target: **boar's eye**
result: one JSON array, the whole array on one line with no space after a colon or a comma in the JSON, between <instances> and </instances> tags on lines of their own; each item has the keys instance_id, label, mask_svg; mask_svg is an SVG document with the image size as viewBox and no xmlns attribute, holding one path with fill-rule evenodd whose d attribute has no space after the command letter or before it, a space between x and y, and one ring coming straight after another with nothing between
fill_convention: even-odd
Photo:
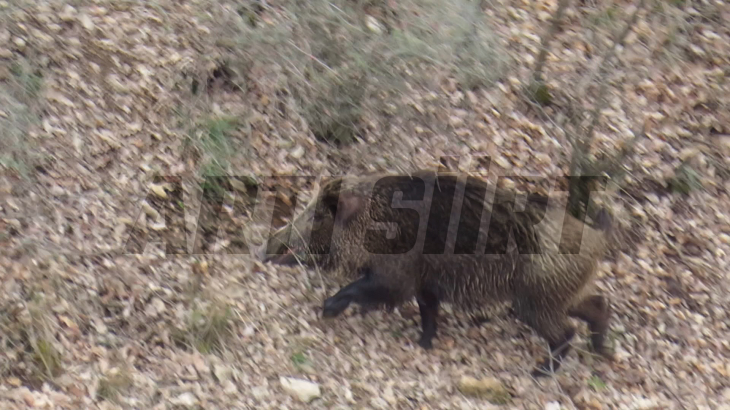
<instances>
[{"instance_id":1,"label":"boar's eye","mask_svg":"<svg viewBox=\"0 0 730 410\"><path fill-rule=\"evenodd\" d=\"M329 217L334 217L337 211L339 199L339 195L325 195L321 200L320 206L323 208L320 216L324 217L327 212Z\"/></svg>"},{"instance_id":2,"label":"boar's eye","mask_svg":"<svg viewBox=\"0 0 730 410\"><path fill-rule=\"evenodd\" d=\"M327 206L327 211L329 212L329 216L333 217L336 215L338 204L337 202L332 202L334 203L328 203Z\"/></svg>"},{"instance_id":3,"label":"boar's eye","mask_svg":"<svg viewBox=\"0 0 730 410\"><path fill-rule=\"evenodd\" d=\"M323 221L325 216L325 212L328 212L318 209L310 215L310 222L312 226L313 229L315 229L322 224Z\"/></svg>"},{"instance_id":4,"label":"boar's eye","mask_svg":"<svg viewBox=\"0 0 730 410\"><path fill-rule=\"evenodd\" d=\"M334 216L329 206L325 206L319 209L313 213L311 222L313 230L318 230L325 222L333 220Z\"/></svg>"}]
</instances>

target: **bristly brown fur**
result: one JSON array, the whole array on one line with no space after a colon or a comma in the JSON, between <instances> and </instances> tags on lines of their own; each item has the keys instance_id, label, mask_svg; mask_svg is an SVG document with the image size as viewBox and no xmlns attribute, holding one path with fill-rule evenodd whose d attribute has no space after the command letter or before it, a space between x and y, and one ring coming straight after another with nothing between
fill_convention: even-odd
<instances>
[{"instance_id":1,"label":"bristly brown fur","mask_svg":"<svg viewBox=\"0 0 730 410\"><path fill-rule=\"evenodd\" d=\"M565 214L563 209L551 205L548 198L537 195L528 196L524 211L515 210L515 191L493 188L480 178L468 177L465 181L454 174L439 174L429 171L419 171L409 176L377 175L358 178L337 178L323 185L318 196L309 206L309 216L303 215L273 236L278 243L294 249L289 255L306 254L307 260L353 282L325 301L324 316L338 316L352 301L370 308L377 305L396 306L415 297L421 312L423 332L419 345L429 349L436 334L436 320L439 303L447 302L468 311L477 310L494 301L511 301L514 314L549 342L552 354L536 369L535 376L558 368L567 351L575 330L568 317L580 318L589 324L594 349L605 354L604 343L610 312L608 303L603 297L589 292L598 261L603 256L610 219L607 211L598 215L595 228ZM289 237L292 231L303 231L307 224L313 225L309 243ZM389 236L372 227L372 222L394 222L397 226ZM399 192L403 201L413 201L405 209L392 201ZM458 210L452 219L453 207Z\"/></svg>"}]
</instances>

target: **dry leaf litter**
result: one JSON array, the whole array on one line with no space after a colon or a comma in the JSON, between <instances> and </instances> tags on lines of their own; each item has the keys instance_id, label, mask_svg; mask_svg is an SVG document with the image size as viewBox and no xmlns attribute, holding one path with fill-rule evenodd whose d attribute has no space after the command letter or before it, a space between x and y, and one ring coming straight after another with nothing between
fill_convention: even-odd
<instances>
[{"instance_id":1,"label":"dry leaf litter","mask_svg":"<svg viewBox=\"0 0 730 410\"><path fill-rule=\"evenodd\" d=\"M141 205L150 191L160 198L171 194L164 186L150 186L152 175L192 175L196 168L186 153L185 120L211 112L249 119L249 129L236 134L232 170L251 175L306 174L407 170L434 165L440 155L492 154L492 172L525 175L560 175L568 162L567 138L551 127L552 116L542 117L527 109L518 92L539 51L540 37L557 5L555 1L495 1L486 13L517 60L517 68L493 88L462 92L449 82L429 93L406 96L425 112L437 105L447 132L372 124L362 143L336 148L316 142L298 116L280 116L268 100L275 87L260 83L257 95L218 87L196 101L182 100L178 90L186 75L207 72L226 52L215 41L215 22L206 18L213 8L232 5L202 1L121 1L65 2L54 0L35 3L0 2L0 82L19 56L35 59L42 68L43 84L38 122L29 130L42 161L30 185L10 171L0 175L0 302L4 329L34 329L35 349L57 352L53 363L33 364L34 356L5 332L0 357L0 407L6 409L47 408L157 409L212 408L615 409L730 409L730 271L729 124L730 10L723 2L682 2L663 13L643 15L617 55L625 74L611 89L595 145L611 151L629 139L637 123L648 123L647 137L639 141L627 191L616 210L622 220L631 221L632 241L601 264L598 285L611 298L615 314L611 337L617 354L612 364L587 354L585 328L574 341L575 351L554 378L536 381L528 373L547 346L525 327L499 311L480 327L446 307L435 349L427 353L415 345L419 321L416 306L361 317L353 311L333 322L317 317L323 298L334 289L313 270L265 266L244 255L170 256L159 250L135 256L120 252L141 212L148 230L160 229L161 216L151 205ZM574 5L568 11L548 58L546 76L552 89L592 93L590 82L575 81L591 71L608 44L595 44L578 22L589 6ZM229 331L212 350L190 349L191 319L227 306ZM644 181L667 181L682 163L690 163L701 177L702 186L683 197ZM186 224L195 226L195 191L185 192ZM32 366L56 372L30 379ZM617 7L630 14L629 2L619 1ZM246 217L233 215L234 222L244 227Z\"/></svg>"}]
</instances>

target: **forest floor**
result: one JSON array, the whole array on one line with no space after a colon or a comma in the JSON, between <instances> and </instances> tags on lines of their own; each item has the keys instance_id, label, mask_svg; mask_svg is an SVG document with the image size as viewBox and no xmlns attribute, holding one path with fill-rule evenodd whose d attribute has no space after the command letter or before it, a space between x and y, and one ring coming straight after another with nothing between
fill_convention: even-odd
<instances>
[{"instance_id":1,"label":"forest floor","mask_svg":"<svg viewBox=\"0 0 730 410\"><path fill-rule=\"evenodd\" d=\"M372 121L358 142L337 147L315 139L303 119L282 103L275 84L266 83L268 67L261 63L249 77L262 79L244 89L231 86L221 65L230 51L219 36L225 25L214 17L233 10L228 2L159 0L153 2L52 0L41 2L0 2L0 111L3 157L0 178L0 408L42 408L200 408L299 408L730 409L730 121L730 5L713 1L674 1L641 16L618 55L620 63L595 143L607 150L618 148L640 124L647 133L637 144L629 187L617 194L615 213L631 235L600 265L598 288L611 299L614 315L610 338L617 355L611 363L588 354L586 329L581 326L571 354L555 377L536 380L529 373L546 348L545 342L502 310L496 310L483 325L474 325L462 314L445 307L434 349L426 352L416 345L420 324L416 304L361 317L354 308L336 320L321 319L322 300L334 290L314 270L263 265L246 254L168 255L158 249L137 255L125 253L126 240L141 227L152 233L159 228L158 201L178 194L188 227L196 224L196 183L181 193L150 185L154 175L196 176L200 165L192 147L201 132L226 135L226 171L236 175L311 175L411 170L437 166L440 156L492 156L490 175L563 175L569 162L569 143L554 127L560 106L538 113L521 97L521 85L529 75L556 1L492 1L485 14L518 66L492 87L463 91L449 80L425 93L418 89L403 98L444 126L435 130L412 121ZM587 0L570 7L546 64L549 87L570 94L607 44L593 45L596 31L620 27L630 2L610 2L612 9ZM463 394L457 387L464 376L496 378L508 392L506 405ZM281 377L308 380L320 386L319 397L305 405L283 386ZM232 228L247 229L251 213L231 213ZM192 81L204 85L205 91L191 92ZM668 181L686 180L685 190ZM246 239L261 240L260 228Z\"/></svg>"}]
</instances>

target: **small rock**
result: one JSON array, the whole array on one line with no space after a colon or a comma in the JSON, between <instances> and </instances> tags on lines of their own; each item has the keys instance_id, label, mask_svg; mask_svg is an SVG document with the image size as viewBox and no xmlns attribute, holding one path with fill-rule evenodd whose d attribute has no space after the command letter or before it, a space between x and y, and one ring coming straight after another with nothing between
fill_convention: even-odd
<instances>
[{"instance_id":1,"label":"small rock","mask_svg":"<svg viewBox=\"0 0 730 410\"><path fill-rule=\"evenodd\" d=\"M7 224L16 230L20 231L22 228L22 224L20 220L13 218L9 218L4 220Z\"/></svg>"},{"instance_id":2,"label":"small rock","mask_svg":"<svg viewBox=\"0 0 730 410\"><path fill-rule=\"evenodd\" d=\"M163 301L159 298L155 297L145 308L145 314L150 317L156 317L166 309L165 305Z\"/></svg>"},{"instance_id":3,"label":"small rock","mask_svg":"<svg viewBox=\"0 0 730 410\"><path fill-rule=\"evenodd\" d=\"M535 156L537 160L537 161L542 164L550 164L552 161L552 159L548 154L544 153L539 153Z\"/></svg>"},{"instance_id":4,"label":"small rock","mask_svg":"<svg viewBox=\"0 0 730 410\"><path fill-rule=\"evenodd\" d=\"M730 135L720 135L716 137L716 142L718 146L723 152L726 155L730 155Z\"/></svg>"},{"instance_id":5,"label":"small rock","mask_svg":"<svg viewBox=\"0 0 730 410\"><path fill-rule=\"evenodd\" d=\"M26 46L26 42L23 38L17 37L13 39L13 43L15 46L17 50L22 51L24 50Z\"/></svg>"},{"instance_id":6,"label":"small rock","mask_svg":"<svg viewBox=\"0 0 730 410\"><path fill-rule=\"evenodd\" d=\"M192 264L192 271L197 275L209 276L209 265L207 261L199 261L201 262L196 262Z\"/></svg>"},{"instance_id":7,"label":"small rock","mask_svg":"<svg viewBox=\"0 0 730 410\"><path fill-rule=\"evenodd\" d=\"M560 404L557 402L556 402L552 401L554 402L549 402L545 405L544 409L547 410L560 410L561 408Z\"/></svg>"},{"instance_id":8,"label":"small rock","mask_svg":"<svg viewBox=\"0 0 730 410\"><path fill-rule=\"evenodd\" d=\"M134 225L134 220L131 219L126 217L121 217L117 219L119 223L125 225Z\"/></svg>"},{"instance_id":9,"label":"small rock","mask_svg":"<svg viewBox=\"0 0 730 410\"><path fill-rule=\"evenodd\" d=\"M91 16L85 15L87 14L83 14L79 16L79 21L84 28L89 31L93 30L94 26L94 24L90 17Z\"/></svg>"},{"instance_id":10,"label":"small rock","mask_svg":"<svg viewBox=\"0 0 730 410\"><path fill-rule=\"evenodd\" d=\"M304 148L300 145L297 145L293 151L291 152L290 156L295 159L299 159L303 156L305 152Z\"/></svg>"},{"instance_id":11,"label":"small rock","mask_svg":"<svg viewBox=\"0 0 730 410\"><path fill-rule=\"evenodd\" d=\"M687 50L699 57L702 57L706 55L706 53L703 49L696 45L692 44L690 44L687 48L690 50Z\"/></svg>"},{"instance_id":12,"label":"small rock","mask_svg":"<svg viewBox=\"0 0 730 410\"><path fill-rule=\"evenodd\" d=\"M699 148L695 147L689 147L680 151L678 157L683 161L685 161L690 158L695 156L700 153L700 152Z\"/></svg>"},{"instance_id":13,"label":"small rock","mask_svg":"<svg viewBox=\"0 0 730 410\"><path fill-rule=\"evenodd\" d=\"M13 52L10 50L6 48L0 48L0 58L9 59L13 57Z\"/></svg>"},{"instance_id":14,"label":"small rock","mask_svg":"<svg viewBox=\"0 0 730 410\"><path fill-rule=\"evenodd\" d=\"M65 194L66 192L63 188L57 185L54 185L51 189L51 194L54 196L61 196Z\"/></svg>"},{"instance_id":15,"label":"small rock","mask_svg":"<svg viewBox=\"0 0 730 410\"><path fill-rule=\"evenodd\" d=\"M258 400L262 400L268 397L269 396L269 392L266 386L260 386L256 387L251 388L251 395Z\"/></svg>"},{"instance_id":16,"label":"small rock","mask_svg":"<svg viewBox=\"0 0 730 410\"><path fill-rule=\"evenodd\" d=\"M62 21L66 22L71 21L73 20L76 14L76 9L72 6L67 4L59 15L59 17Z\"/></svg>"},{"instance_id":17,"label":"small rock","mask_svg":"<svg viewBox=\"0 0 730 410\"><path fill-rule=\"evenodd\" d=\"M285 391L305 403L308 403L321 395L320 387L317 383L313 383L305 380L285 377L280 377L280 383Z\"/></svg>"},{"instance_id":18,"label":"small rock","mask_svg":"<svg viewBox=\"0 0 730 410\"><path fill-rule=\"evenodd\" d=\"M174 398L169 401L173 404L182 406L191 407L195 405L198 401L195 395L189 392L185 392L175 398Z\"/></svg>"},{"instance_id":19,"label":"small rock","mask_svg":"<svg viewBox=\"0 0 730 410\"><path fill-rule=\"evenodd\" d=\"M486 377L479 380L469 376L462 376L458 383L458 389L464 395L483 398L494 404L504 404L508 402L511 396L500 380L492 377Z\"/></svg>"},{"instance_id":20,"label":"small rock","mask_svg":"<svg viewBox=\"0 0 730 410\"><path fill-rule=\"evenodd\" d=\"M237 394L238 393L238 389L236 385L236 384L229 380L224 383L223 384L224 390L222 391L228 395L232 396Z\"/></svg>"},{"instance_id":21,"label":"small rock","mask_svg":"<svg viewBox=\"0 0 730 410\"><path fill-rule=\"evenodd\" d=\"M504 157L500 155L500 156L497 157L495 161L500 167L507 169L507 168L511 168L511 165L509 161Z\"/></svg>"},{"instance_id":22,"label":"small rock","mask_svg":"<svg viewBox=\"0 0 730 410\"><path fill-rule=\"evenodd\" d=\"M230 367L224 365L216 364L213 368L213 373L217 380L222 383L231 380L233 372Z\"/></svg>"},{"instance_id":23,"label":"small rock","mask_svg":"<svg viewBox=\"0 0 730 410\"><path fill-rule=\"evenodd\" d=\"M384 30L382 24L375 18L369 15L365 17L365 24L368 29L372 32L376 34L382 34Z\"/></svg>"},{"instance_id":24,"label":"small rock","mask_svg":"<svg viewBox=\"0 0 730 410\"><path fill-rule=\"evenodd\" d=\"M396 403L396 398L393 391L392 386L387 386L384 392L382 397L385 401L391 405L395 405Z\"/></svg>"},{"instance_id":25,"label":"small rock","mask_svg":"<svg viewBox=\"0 0 730 410\"><path fill-rule=\"evenodd\" d=\"M164 187L162 185L152 184L150 186L150 190L151 190L159 197L165 200L168 196L166 192Z\"/></svg>"},{"instance_id":26,"label":"small rock","mask_svg":"<svg viewBox=\"0 0 730 410\"><path fill-rule=\"evenodd\" d=\"M639 410L653 410L659 408L657 403L653 400L647 398L641 397L635 397L632 403L632 408Z\"/></svg>"},{"instance_id":27,"label":"small rock","mask_svg":"<svg viewBox=\"0 0 730 410\"><path fill-rule=\"evenodd\" d=\"M498 186L501 188L509 190L513 189L516 185L514 181L508 178L500 178L498 181Z\"/></svg>"},{"instance_id":28,"label":"small rock","mask_svg":"<svg viewBox=\"0 0 730 410\"><path fill-rule=\"evenodd\" d=\"M461 127L464 123L464 119L460 117L456 116L450 116L449 121L452 126L456 128L457 127Z\"/></svg>"},{"instance_id":29,"label":"small rock","mask_svg":"<svg viewBox=\"0 0 730 410\"><path fill-rule=\"evenodd\" d=\"M103 323L99 321L96 321L92 322L97 332L101 335L103 335L107 334L108 330L107 326Z\"/></svg>"},{"instance_id":30,"label":"small rock","mask_svg":"<svg viewBox=\"0 0 730 410\"><path fill-rule=\"evenodd\" d=\"M210 374L211 370L202 355L196 353L191 356L193 367L197 370L199 374Z\"/></svg>"},{"instance_id":31,"label":"small rock","mask_svg":"<svg viewBox=\"0 0 730 410\"><path fill-rule=\"evenodd\" d=\"M441 344L441 348L445 350L452 350L455 345L455 340L452 338L448 337L444 337Z\"/></svg>"},{"instance_id":32,"label":"small rock","mask_svg":"<svg viewBox=\"0 0 730 410\"><path fill-rule=\"evenodd\" d=\"M22 388L15 389L15 391L18 401L22 400L26 405L30 407L35 407L36 401L32 393L29 389L25 387L20 387Z\"/></svg>"},{"instance_id":33,"label":"small rock","mask_svg":"<svg viewBox=\"0 0 730 410\"><path fill-rule=\"evenodd\" d=\"M386 409L390 408L390 407L387 402L383 399L379 397L375 397L370 400L370 404L374 407L380 409Z\"/></svg>"}]
</instances>

